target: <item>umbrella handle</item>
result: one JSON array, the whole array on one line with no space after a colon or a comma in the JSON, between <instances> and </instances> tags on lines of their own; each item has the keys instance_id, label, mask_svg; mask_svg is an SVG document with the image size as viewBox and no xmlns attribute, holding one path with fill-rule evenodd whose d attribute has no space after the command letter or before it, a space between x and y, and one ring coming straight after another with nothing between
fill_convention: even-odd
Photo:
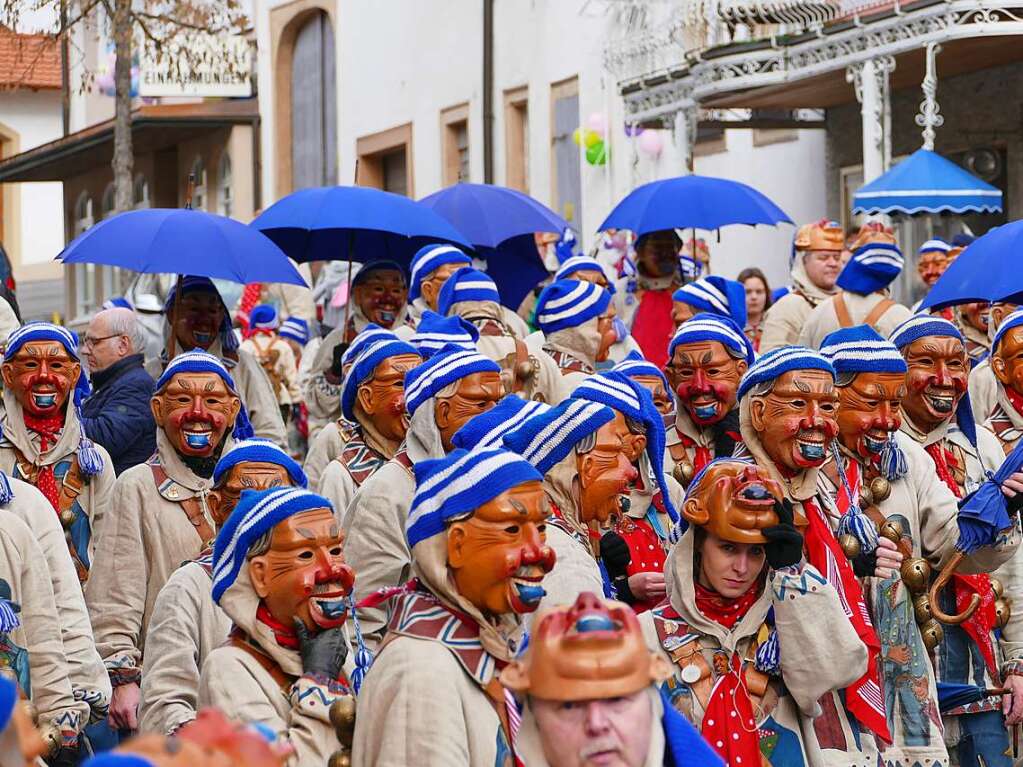
<instances>
[{"instance_id":1,"label":"umbrella handle","mask_svg":"<svg viewBox=\"0 0 1023 767\"><path fill-rule=\"evenodd\" d=\"M948 583L958 566L966 556L965 552L957 551L955 554L943 568L929 590L929 601L932 615L934 619L947 625L958 625L969 619L980 605L980 596L976 594L971 595L970 603L961 614L947 614L941 610L938 595L942 588Z\"/></svg>"}]
</instances>

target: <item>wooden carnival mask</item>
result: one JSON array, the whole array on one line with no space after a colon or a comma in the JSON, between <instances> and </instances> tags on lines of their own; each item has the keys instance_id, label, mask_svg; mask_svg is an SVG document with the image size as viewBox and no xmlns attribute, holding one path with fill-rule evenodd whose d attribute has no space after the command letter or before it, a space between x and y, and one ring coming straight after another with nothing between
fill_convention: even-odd
<instances>
[{"instance_id":1,"label":"wooden carnival mask","mask_svg":"<svg viewBox=\"0 0 1023 767\"><path fill-rule=\"evenodd\" d=\"M271 532L269 549L264 553L251 557L248 562L249 574L254 590L275 620L289 629L297 618L308 630L314 632L343 625L347 616L347 597L351 594L355 578L354 572L345 562L342 551L344 537L339 524L330 509L322 508L297 513L278 523Z\"/></svg>"},{"instance_id":2,"label":"wooden carnival mask","mask_svg":"<svg viewBox=\"0 0 1023 767\"><path fill-rule=\"evenodd\" d=\"M182 295L176 302L171 304L167 317L180 348L186 350L197 348L207 350L217 338L225 318L225 308L221 297L216 292L199 290Z\"/></svg>"},{"instance_id":3,"label":"wooden carnival mask","mask_svg":"<svg viewBox=\"0 0 1023 767\"><path fill-rule=\"evenodd\" d=\"M903 355L909 368L906 376L907 392L902 404L904 413L909 417L915 426L928 432L954 417L957 406L967 390L969 370L967 355L963 342L956 338L941 336L927 336L918 339L903 349Z\"/></svg>"},{"instance_id":4,"label":"wooden carnival mask","mask_svg":"<svg viewBox=\"0 0 1023 767\"><path fill-rule=\"evenodd\" d=\"M862 459L868 460L880 454L885 445L901 425L901 405L906 393L906 376L901 373L884 373L862 372L857 374L849 384L837 388L840 405L836 419L839 427L839 441L850 451Z\"/></svg>"},{"instance_id":5,"label":"wooden carnival mask","mask_svg":"<svg viewBox=\"0 0 1023 767\"><path fill-rule=\"evenodd\" d=\"M604 362L608 359L611 348L618 340L618 336L614 326L614 320L616 316L616 311L613 300L608 306L604 313L599 316L597 327L599 338L599 342L595 357L595 362Z\"/></svg>"},{"instance_id":6,"label":"wooden carnival mask","mask_svg":"<svg viewBox=\"0 0 1023 767\"><path fill-rule=\"evenodd\" d=\"M708 467L696 488L690 490L682 509L682 515L690 524L702 528L723 540L743 544L765 544L767 540L762 533L763 529L780 523L774 504L785 496L781 486L756 465L740 461L719 461Z\"/></svg>"},{"instance_id":7,"label":"wooden carnival mask","mask_svg":"<svg viewBox=\"0 0 1023 767\"><path fill-rule=\"evenodd\" d=\"M431 310L437 311L439 292L448 278L460 269L468 265L464 262L455 262L441 265L428 275L422 278L420 284L420 294L424 301Z\"/></svg>"},{"instance_id":8,"label":"wooden carnival mask","mask_svg":"<svg viewBox=\"0 0 1023 767\"><path fill-rule=\"evenodd\" d=\"M662 379L657 376L642 376L638 375L633 377L634 380L649 391L657 411L666 418L674 414L674 403L670 394L666 388Z\"/></svg>"},{"instance_id":9,"label":"wooden carnival mask","mask_svg":"<svg viewBox=\"0 0 1023 767\"><path fill-rule=\"evenodd\" d=\"M454 449L450 439L468 420L492 408L505 395L505 388L499 372L487 371L471 374L457 381L454 393L448 396L436 398L434 408L435 422L440 432L443 445L446 451Z\"/></svg>"},{"instance_id":10,"label":"wooden carnival mask","mask_svg":"<svg viewBox=\"0 0 1023 767\"><path fill-rule=\"evenodd\" d=\"M639 475L627 455L632 452L633 436L623 415L615 410L615 418L598 428L589 444L585 441L577 445L575 452L577 475L573 480L573 485L577 493L579 521L585 524L592 522L603 524L619 509L621 495L628 493L629 487Z\"/></svg>"},{"instance_id":11,"label":"wooden carnival mask","mask_svg":"<svg viewBox=\"0 0 1023 767\"><path fill-rule=\"evenodd\" d=\"M286 468L275 463L258 461L243 461L233 467L215 488L208 495L207 502L217 527L221 526L237 505L243 490L250 490L262 491L294 485Z\"/></svg>"},{"instance_id":12,"label":"wooden carnival mask","mask_svg":"<svg viewBox=\"0 0 1023 767\"><path fill-rule=\"evenodd\" d=\"M404 277L399 271L388 269L376 269L361 280L352 289L353 300L368 320L386 328L392 327L406 302L408 292Z\"/></svg>"},{"instance_id":13,"label":"wooden carnival mask","mask_svg":"<svg viewBox=\"0 0 1023 767\"><path fill-rule=\"evenodd\" d=\"M700 341L677 345L666 370L667 376L679 399L681 405L694 423L700 426L709 426L722 420L735 407L738 385L748 366L744 359L737 359L729 354L725 346L720 341Z\"/></svg>"},{"instance_id":14,"label":"wooden carnival mask","mask_svg":"<svg viewBox=\"0 0 1023 767\"><path fill-rule=\"evenodd\" d=\"M171 444L181 455L207 457L213 454L224 438L225 434L232 428L241 406L239 397L231 391L219 374L203 372L182 372L174 375L151 399L151 408L157 426L164 431Z\"/></svg>"},{"instance_id":15,"label":"wooden carnival mask","mask_svg":"<svg viewBox=\"0 0 1023 767\"><path fill-rule=\"evenodd\" d=\"M672 319L675 332L686 322L693 318L696 313L695 309L689 304L681 301L673 300L672 305Z\"/></svg>"},{"instance_id":16,"label":"wooden carnival mask","mask_svg":"<svg viewBox=\"0 0 1023 767\"><path fill-rule=\"evenodd\" d=\"M530 481L509 489L476 509L470 517L451 523L447 530L447 562L459 593L486 615L495 616L512 613L522 614L534 612L545 593L541 585L544 576L554 568L555 554L546 543L546 521L549 511L547 500L539 481Z\"/></svg>"},{"instance_id":17,"label":"wooden carnival mask","mask_svg":"<svg viewBox=\"0 0 1023 767\"><path fill-rule=\"evenodd\" d=\"M647 649L637 617L630 607L620 602L602 600L592 593L582 592L572 606L559 606L544 611L536 618L529 646L524 657L509 664L501 675L501 683L511 690L544 700L561 701L581 701L625 697L664 680L671 674L669 664L658 654Z\"/></svg>"},{"instance_id":18,"label":"wooden carnival mask","mask_svg":"<svg viewBox=\"0 0 1023 767\"><path fill-rule=\"evenodd\" d=\"M579 269L571 273L570 278L580 281L592 283L609 290L610 285L606 276L602 270L590 269Z\"/></svg>"},{"instance_id":19,"label":"wooden carnival mask","mask_svg":"<svg viewBox=\"0 0 1023 767\"><path fill-rule=\"evenodd\" d=\"M991 354L991 366L994 373L1002 385L1010 388L1019 394L1023 394L1023 327L1014 327L1007 331L1001 338L997 348Z\"/></svg>"},{"instance_id":20,"label":"wooden carnival mask","mask_svg":"<svg viewBox=\"0 0 1023 767\"><path fill-rule=\"evenodd\" d=\"M797 472L822 465L825 461L827 445L838 435L837 413L838 397L831 374L817 370L793 370L785 373L775 380L772 390L768 394L752 396L750 407L751 422L767 455L784 471Z\"/></svg>"},{"instance_id":21,"label":"wooden carnival mask","mask_svg":"<svg viewBox=\"0 0 1023 767\"><path fill-rule=\"evenodd\" d=\"M963 305L960 309L960 315L963 321L982 333L987 334L990 318L990 309L991 305L985 301L980 302L974 302Z\"/></svg>"},{"instance_id":22,"label":"wooden carnival mask","mask_svg":"<svg viewBox=\"0 0 1023 767\"><path fill-rule=\"evenodd\" d=\"M55 341L33 341L24 344L11 359L5 359L1 367L4 385L11 390L26 413L37 418L50 418L62 414L81 372L81 364L66 351L63 345Z\"/></svg>"},{"instance_id":23,"label":"wooden carnival mask","mask_svg":"<svg viewBox=\"0 0 1023 767\"><path fill-rule=\"evenodd\" d=\"M410 354L402 354L384 359L378 364L372 375L357 388L355 411L357 420L368 419L380 435L389 440L399 442L404 439L408 426L408 422L404 400L404 380L407 373L422 362L421 356Z\"/></svg>"}]
</instances>

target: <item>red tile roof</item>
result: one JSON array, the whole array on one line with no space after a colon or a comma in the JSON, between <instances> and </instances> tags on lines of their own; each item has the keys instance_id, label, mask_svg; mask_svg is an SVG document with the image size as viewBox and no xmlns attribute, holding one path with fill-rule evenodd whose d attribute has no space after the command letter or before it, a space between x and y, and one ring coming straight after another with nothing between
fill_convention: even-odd
<instances>
[{"instance_id":1,"label":"red tile roof","mask_svg":"<svg viewBox=\"0 0 1023 767\"><path fill-rule=\"evenodd\" d=\"M61 66L60 49L55 37L43 34L24 34L16 33L0 25L0 89L61 89Z\"/></svg>"}]
</instances>

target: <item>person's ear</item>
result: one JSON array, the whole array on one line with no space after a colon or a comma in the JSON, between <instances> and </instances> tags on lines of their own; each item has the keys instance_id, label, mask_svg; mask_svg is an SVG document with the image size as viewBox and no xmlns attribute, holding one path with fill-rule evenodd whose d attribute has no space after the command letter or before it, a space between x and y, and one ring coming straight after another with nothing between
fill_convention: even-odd
<instances>
[{"instance_id":1,"label":"person's ear","mask_svg":"<svg viewBox=\"0 0 1023 767\"><path fill-rule=\"evenodd\" d=\"M1009 385L1010 381L1008 370L1005 360L1001 355L996 353L991 355L990 359L991 363L991 368L999 382L1005 385Z\"/></svg>"},{"instance_id":2,"label":"person's ear","mask_svg":"<svg viewBox=\"0 0 1023 767\"><path fill-rule=\"evenodd\" d=\"M736 368L740 378L747 372L748 368L748 363L744 360L738 360L736 364Z\"/></svg>"},{"instance_id":3,"label":"person's ear","mask_svg":"<svg viewBox=\"0 0 1023 767\"><path fill-rule=\"evenodd\" d=\"M465 557L465 550L466 532L463 525L459 523L455 523L448 529L447 538L447 559L449 566L455 569L459 569L464 565Z\"/></svg>"},{"instance_id":4,"label":"person's ear","mask_svg":"<svg viewBox=\"0 0 1023 767\"><path fill-rule=\"evenodd\" d=\"M157 395L152 397L150 401L151 410L156 426L162 429L165 425L165 419L163 411L163 402L162 397Z\"/></svg>"},{"instance_id":5,"label":"person's ear","mask_svg":"<svg viewBox=\"0 0 1023 767\"><path fill-rule=\"evenodd\" d=\"M372 390L370 386L362 384L357 388L356 395L356 404L360 406L367 415L372 416L375 414L375 408L373 402Z\"/></svg>"},{"instance_id":6,"label":"person's ear","mask_svg":"<svg viewBox=\"0 0 1023 767\"><path fill-rule=\"evenodd\" d=\"M705 526L709 520L709 514L697 498L693 497L686 500L683 505L682 510L683 517L691 524L695 526Z\"/></svg>"},{"instance_id":7,"label":"person's ear","mask_svg":"<svg viewBox=\"0 0 1023 767\"><path fill-rule=\"evenodd\" d=\"M0 373L2 373L3 380L5 387L10 388L13 386L14 376L14 372L12 366L8 364L0 365Z\"/></svg>"},{"instance_id":8,"label":"person's ear","mask_svg":"<svg viewBox=\"0 0 1023 767\"><path fill-rule=\"evenodd\" d=\"M209 492L206 499L208 508L217 528L225 521L220 514L221 505L223 500L222 496L219 490L214 489Z\"/></svg>"},{"instance_id":9,"label":"person's ear","mask_svg":"<svg viewBox=\"0 0 1023 767\"><path fill-rule=\"evenodd\" d=\"M230 414L229 419L231 422L235 421L240 412L241 408L241 403L240 398L236 397L232 397L231 404Z\"/></svg>"},{"instance_id":10,"label":"person's ear","mask_svg":"<svg viewBox=\"0 0 1023 767\"><path fill-rule=\"evenodd\" d=\"M248 563L250 580L256 593L261 599L266 598L269 592L269 564L264 556L258 556L251 559Z\"/></svg>"},{"instance_id":11,"label":"person's ear","mask_svg":"<svg viewBox=\"0 0 1023 767\"><path fill-rule=\"evenodd\" d=\"M74 389L77 382L81 374L81 364L78 362L73 362L71 366L69 377L71 382L71 388Z\"/></svg>"},{"instance_id":12,"label":"person's ear","mask_svg":"<svg viewBox=\"0 0 1023 767\"><path fill-rule=\"evenodd\" d=\"M766 421L765 417L766 403L763 398L757 397L752 399L750 406L750 416L751 424L755 430L759 432L763 431Z\"/></svg>"},{"instance_id":13,"label":"person's ear","mask_svg":"<svg viewBox=\"0 0 1023 767\"><path fill-rule=\"evenodd\" d=\"M451 403L449 399L439 399L435 404L435 422L438 429L443 433L451 423Z\"/></svg>"}]
</instances>

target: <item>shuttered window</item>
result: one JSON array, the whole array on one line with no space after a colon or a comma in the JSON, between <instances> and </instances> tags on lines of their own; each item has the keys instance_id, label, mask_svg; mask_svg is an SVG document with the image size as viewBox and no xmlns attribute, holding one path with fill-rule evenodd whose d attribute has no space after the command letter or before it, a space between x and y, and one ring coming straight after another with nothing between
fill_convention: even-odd
<instances>
[{"instance_id":1,"label":"shuttered window","mask_svg":"<svg viewBox=\"0 0 1023 767\"><path fill-rule=\"evenodd\" d=\"M313 15L299 31L295 42L292 71L292 164L293 186L296 189L337 184L337 120L336 97L335 40L329 17L321 11Z\"/></svg>"}]
</instances>

